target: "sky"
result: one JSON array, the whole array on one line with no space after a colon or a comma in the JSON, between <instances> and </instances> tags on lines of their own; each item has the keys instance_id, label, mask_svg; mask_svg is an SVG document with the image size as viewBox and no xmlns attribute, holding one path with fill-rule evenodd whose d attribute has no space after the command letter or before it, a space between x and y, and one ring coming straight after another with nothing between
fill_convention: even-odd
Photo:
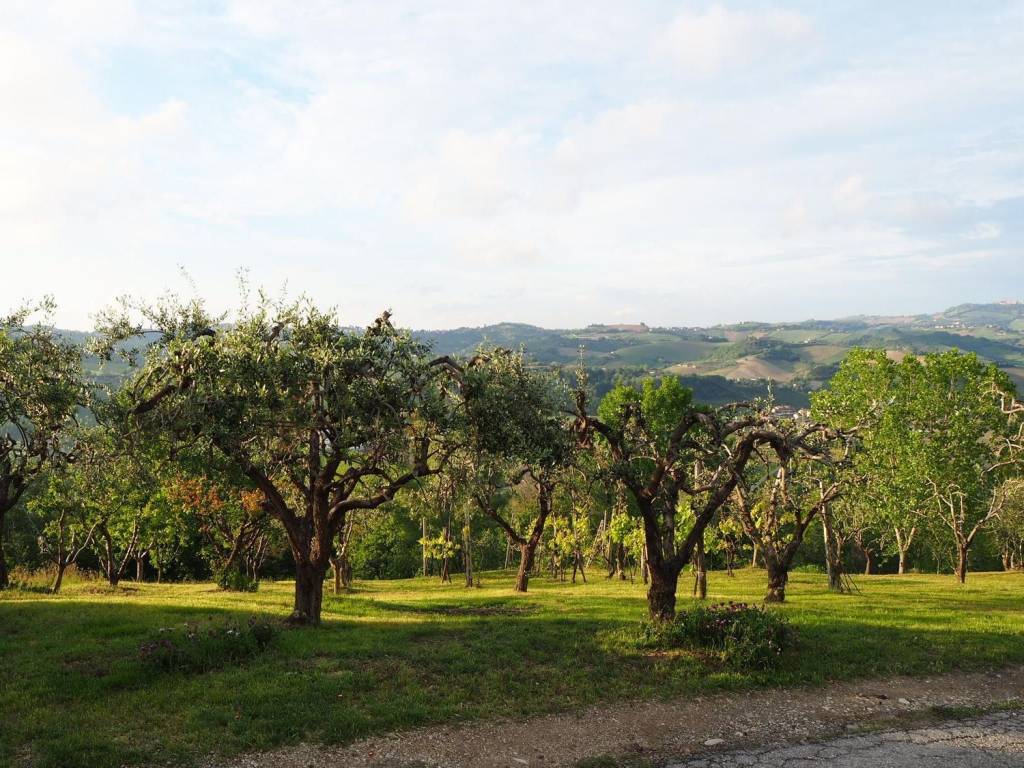
<instances>
[{"instance_id":1,"label":"sky","mask_svg":"<svg viewBox=\"0 0 1024 768\"><path fill-rule=\"evenodd\" d=\"M443 328L514 320L557 328L616 321L671 326L936 311L961 302L1024 298L1024 0L1008 2L672 2L605 0L414 0L232 0L196 2L161 0L0 0L0 310L48 293L58 301L58 325L88 329L94 313L122 294L151 300L167 290L204 296L215 310L237 305L239 271L252 283L336 307L344 323L365 324L387 307L404 327Z\"/></svg>"}]
</instances>

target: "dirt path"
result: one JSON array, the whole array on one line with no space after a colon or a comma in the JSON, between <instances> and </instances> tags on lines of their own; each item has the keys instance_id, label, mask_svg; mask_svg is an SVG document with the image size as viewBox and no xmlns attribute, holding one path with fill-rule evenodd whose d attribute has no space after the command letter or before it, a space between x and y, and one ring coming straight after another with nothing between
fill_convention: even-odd
<instances>
[{"instance_id":1,"label":"dirt path","mask_svg":"<svg viewBox=\"0 0 1024 768\"><path fill-rule=\"evenodd\" d=\"M340 748L305 745L237 758L223 768L410 768L414 766L443 766L447 768L519 768L523 766L564 766L609 755L627 762L641 760L657 764L711 751L819 740L844 732L909 723L918 723L935 707L981 708L1024 699L1024 666L985 673L957 673L923 679L901 678L833 684L822 688L773 689L731 694L717 694L666 702L634 702L594 708L575 713L545 716L521 721L503 721L426 728L371 738Z\"/></svg>"}]
</instances>

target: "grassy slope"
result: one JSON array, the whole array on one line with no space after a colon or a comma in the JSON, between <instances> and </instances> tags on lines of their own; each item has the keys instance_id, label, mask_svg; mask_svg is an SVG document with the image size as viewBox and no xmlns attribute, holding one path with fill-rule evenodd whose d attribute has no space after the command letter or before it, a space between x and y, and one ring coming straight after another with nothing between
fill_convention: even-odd
<instances>
[{"instance_id":1,"label":"grassy slope","mask_svg":"<svg viewBox=\"0 0 1024 768\"><path fill-rule=\"evenodd\" d=\"M142 761L183 760L212 751L225 754L306 740L342 742L370 733L441 721L572 709L604 700L679 695L729 687L798 683L899 672L926 673L953 668L1024 661L1024 574L972 574L964 589L945 576L868 577L857 579L862 595L830 596L818 575L794 574L786 610L801 635L801 651L771 674L743 675L706 668L696 657L643 655L627 639L644 611L642 586L596 579L584 587L536 578L527 597L511 596L511 577L486 573L484 588L468 589L423 580L360 583L354 594L327 598L324 628L283 632L275 650L245 665L197 676L147 674L136 661L137 645L160 627L219 618L287 613L290 584L265 584L258 594L225 594L206 584L130 586L117 595L90 584L73 584L62 597L11 591L0 596L0 765L31 760L33 765L102 767ZM733 580L716 571L710 578L711 598L754 600L761 596L764 572L746 570Z\"/></svg>"}]
</instances>

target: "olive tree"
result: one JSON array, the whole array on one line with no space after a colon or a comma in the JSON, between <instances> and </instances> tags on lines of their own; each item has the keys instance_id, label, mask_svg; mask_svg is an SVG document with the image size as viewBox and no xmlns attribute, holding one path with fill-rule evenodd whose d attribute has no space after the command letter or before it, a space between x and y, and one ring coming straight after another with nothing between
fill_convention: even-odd
<instances>
[{"instance_id":1,"label":"olive tree","mask_svg":"<svg viewBox=\"0 0 1024 768\"><path fill-rule=\"evenodd\" d=\"M832 436L823 431L807 442L814 447L806 456L786 453L749 462L734 490L736 512L746 534L763 555L768 578L765 602L784 602L790 568L812 521L828 516L831 506L841 494L844 484L839 465L844 457L835 457L828 442ZM800 429L796 422L788 422L782 429Z\"/></svg>"},{"instance_id":2,"label":"olive tree","mask_svg":"<svg viewBox=\"0 0 1024 768\"><path fill-rule=\"evenodd\" d=\"M459 401L458 387L449 360L430 360L427 348L393 326L387 312L363 332L344 329L334 311L320 311L307 300L276 303L261 295L255 303L246 302L229 325L210 315L201 302L168 299L153 307L141 307L143 323L134 323L124 314L110 316L104 324L109 340L149 329L151 338L142 367L127 385L130 418L139 428L181 441L206 440L265 496L267 510L284 526L295 565L293 623L320 623L324 577L330 564L334 540L349 515L382 506L417 479L438 472L455 450L458 431L452 428Z\"/></svg>"},{"instance_id":3,"label":"olive tree","mask_svg":"<svg viewBox=\"0 0 1024 768\"><path fill-rule=\"evenodd\" d=\"M26 306L0 319L0 588L7 587L9 580L3 537L5 516L19 501L30 486L47 468L67 455L69 448L69 430L74 426L78 410L86 404L88 392L83 381L79 348L60 337L47 321L54 308L53 302L47 300L37 305ZM37 315L40 322L29 323Z\"/></svg>"},{"instance_id":4,"label":"olive tree","mask_svg":"<svg viewBox=\"0 0 1024 768\"><path fill-rule=\"evenodd\" d=\"M530 367L521 352L498 349L477 357L465 370L464 385L473 464L476 470L474 498L480 510L497 524L520 553L520 563L514 591L526 592L537 549L553 509L557 488L566 482L573 460L575 440L568 411L568 393L558 377L552 373ZM536 511L527 531L521 532L502 514L496 502L502 491L518 487L523 483L531 484Z\"/></svg>"},{"instance_id":5,"label":"olive tree","mask_svg":"<svg viewBox=\"0 0 1024 768\"><path fill-rule=\"evenodd\" d=\"M577 430L585 445L596 439L608 451L614 476L626 488L643 521L649 577L648 608L653 620L670 620L674 617L678 577L721 507L728 501L755 451L771 451L784 460L796 452L817 452L806 441L823 427L809 423L796 429L781 429L770 408L763 404L741 403L712 408L695 405L691 393L672 376L657 382L646 380L641 391L631 386L617 386L601 402L596 415L588 412L586 391L581 387L576 396ZM681 496L690 496L692 513L685 522L685 530L677 530L681 521L678 513Z\"/></svg>"}]
</instances>

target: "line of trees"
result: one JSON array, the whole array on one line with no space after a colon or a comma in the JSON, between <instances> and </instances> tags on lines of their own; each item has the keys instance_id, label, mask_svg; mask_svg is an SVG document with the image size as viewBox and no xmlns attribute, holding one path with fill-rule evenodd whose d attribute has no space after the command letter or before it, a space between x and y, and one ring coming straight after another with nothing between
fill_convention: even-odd
<instances>
[{"instance_id":1,"label":"line of trees","mask_svg":"<svg viewBox=\"0 0 1024 768\"><path fill-rule=\"evenodd\" d=\"M350 585L354 566L378 576L427 574L433 564L443 580L460 561L467 586L476 582L475 567L518 564L515 590L527 592L531 575L549 569L554 578L587 578L587 571L646 582L649 613L655 621L673 618L681 573L693 569L695 595L705 596L709 564L731 567L744 555L766 570L766 601L784 601L789 574L821 533L821 553L833 590L847 589L847 564L858 554L870 568L890 554L904 573L916 552L950 553L961 582L980 538L998 549L1003 568L1021 567L1024 554L1024 409L999 368L955 351L894 361L881 350L854 350L805 412L760 401L704 406L674 376L615 386L595 404L582 367L574 386L554 370L533 366L521 351L482 348L471 360L435 356L383 314L369 329L351 330L307 300L276 301L260 294L227 322L197 301L122 306L103 315L87 353L131 366L119 387L102 389L82 369L83 350L65 340L47 323L48 302L16 311L0 327L0 587L9 579L3 548L5 516L17 507L36 544L21 547L25 560L50 564L57 592L68 567L88 559L115 585L131 571L161 579L204 568L226 589L251 589L267 569L289 568L295 583L292 622L319 624L327 572L333 571L336 592Z\"/></svg>"}]
</instances>

